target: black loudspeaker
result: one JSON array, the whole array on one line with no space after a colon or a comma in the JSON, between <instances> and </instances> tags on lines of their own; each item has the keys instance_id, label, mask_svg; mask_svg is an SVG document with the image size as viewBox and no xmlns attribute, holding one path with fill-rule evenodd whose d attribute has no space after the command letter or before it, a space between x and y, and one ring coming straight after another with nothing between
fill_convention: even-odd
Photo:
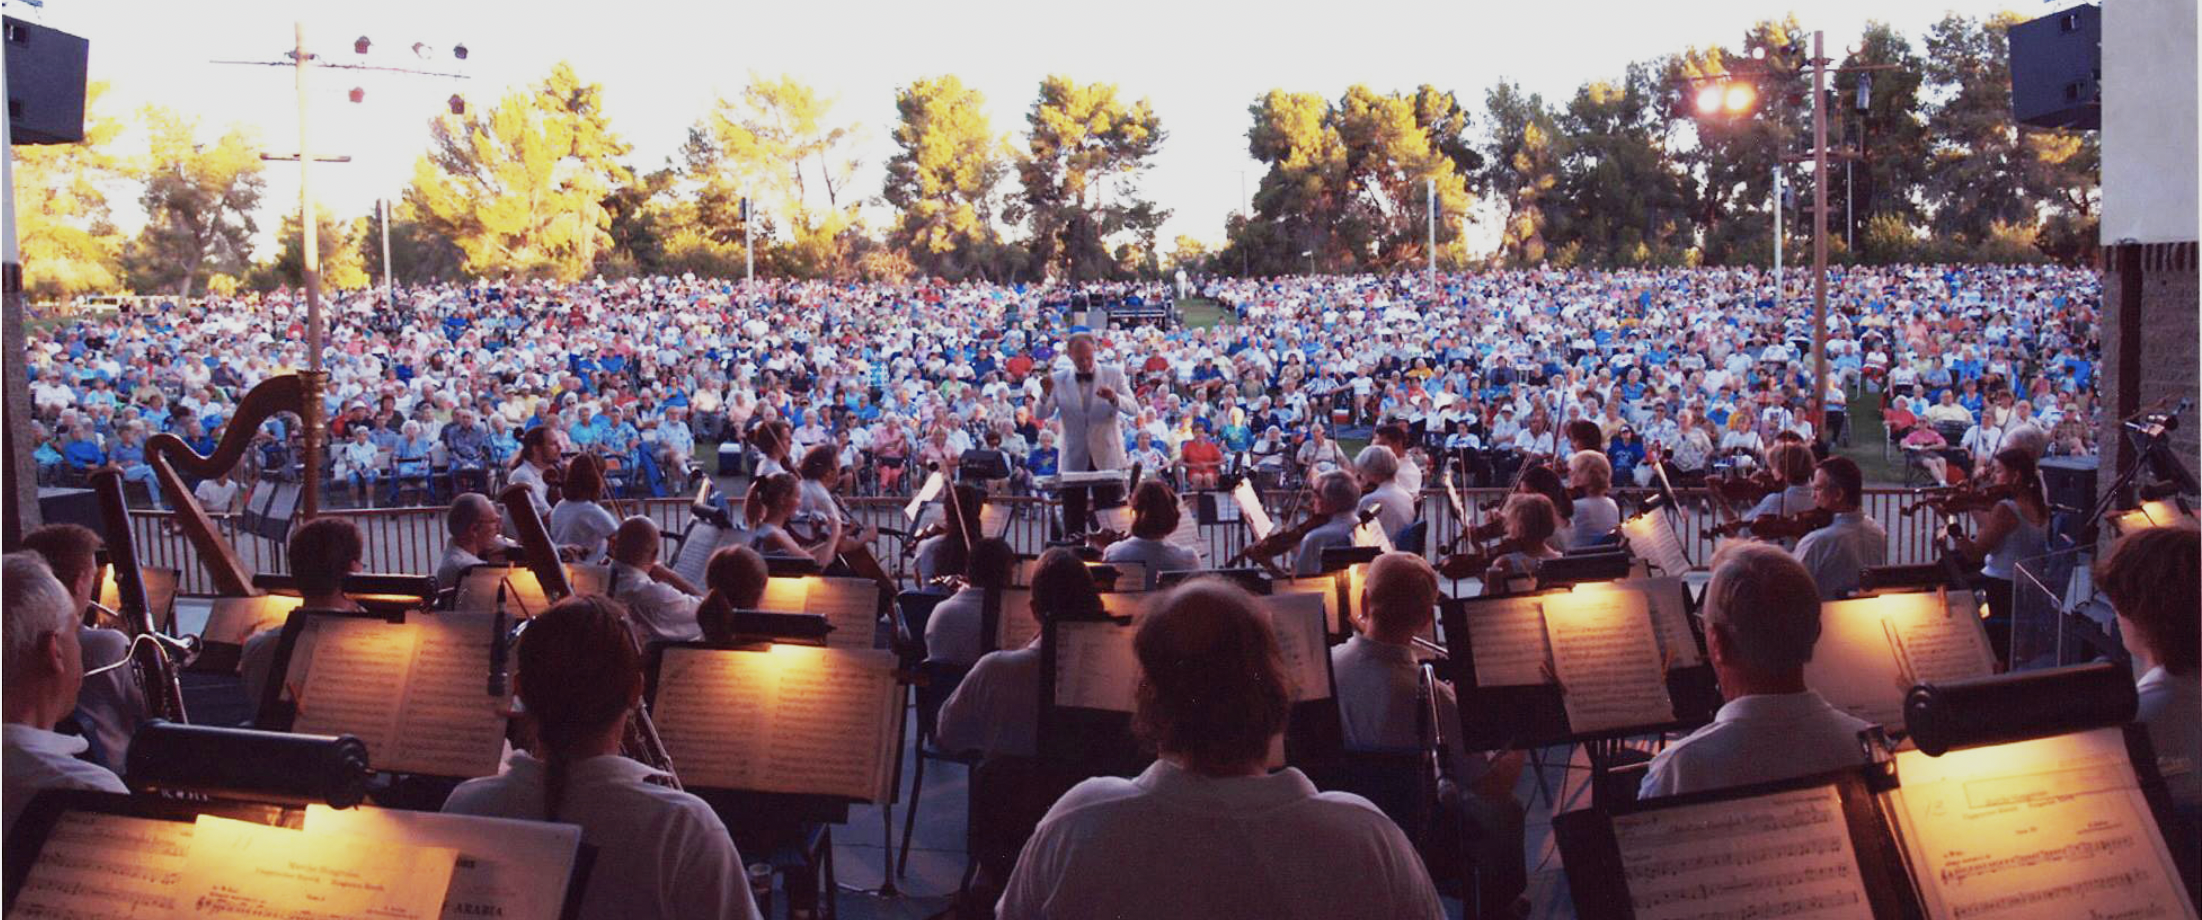
<instances>
[{"instance_id":1,"label":"black loudspeaker","mask_svg":"<svg viewBox=\"0 0 2202 920\"><path fill-rule=\"evenodd\" d=\"M61 488L43 487L38 489L38 497L40 518L44 524L78 524L101 534L103 540L108 538L96 493L87 488Z\"/></svg>"},{"instance_id":2,"label":"black loudspeaker","mask_svg":"<svg viewBox=\"0 0 2202 920\"><path fill-rule=\"evenodd\" d=\"M10 140L14 144L82 143L87 73L88 43L85 39L50 28L7 17L0 19L0 31L4 31L4 48Z\"/></svg>"},{"instance_id":3,"label":"black loudspeaker","mask_svg":"<svg viewBox=\"0 0 2202 920\"><path fill-rule=\"evenodd\" d=\"M2092 4L2079 6L2010 27L2008 38L2014 121L2043 128L2099 129L2101 121L2101 6Z\"/></svg>"}]
</instances>

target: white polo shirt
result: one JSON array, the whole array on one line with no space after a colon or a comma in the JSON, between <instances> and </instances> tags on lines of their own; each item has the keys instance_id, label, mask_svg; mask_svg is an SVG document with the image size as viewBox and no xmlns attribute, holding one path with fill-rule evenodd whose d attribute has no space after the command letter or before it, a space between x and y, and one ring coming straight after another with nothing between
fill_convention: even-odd
<instances>
[{"instance_id":1,"label":"white polo shirt","mask_svg":"<svg viewBox=\"0 0 2202 920\"><path fill-rule=\"evenodd\" d=\"M965 586L935 606L926 623L925 634L927 657L931 660L969 666L978 661L985 646L982 638L984 589ZM1018 615L1024 615L1024 611L1014 611Z\"/></svg>"},{"instance_id":2,"label":"white polo shirt","mask_svg":"<svg viewBox=\"0 0 2202 920\"><path fill-rule=\"evenodd\" d=\"M4 823L0 823L0 836L5 836L32 797L38 792L51 789L83 789L120 793L129 792L118 776L107 769L75 757L89 747L86 739L12 722L0 727L0 745L4 745L4 752L0 752L0 767L4 769Z\"/></svg>"},{"instance_id":3,"label":"white polo shirt","mask_svg":"<svg viewBox=\"0 0 2202 920\"><path fill-rule=\"evenodd\" d=\"M2179 677L2156 665L2138 682L2139 706L2136 720L2146 726L2170 797L2175 805L2190 808L2202 803L2202 681L2193 676Z\"/></svg>"},{"instance_id":4,"label":"white polo shirt","mask_svg":"<svg viewBox=\"0 0 2202 920\"><path fill-rule=\"evenodd\" d=\"M1218 778L1192 774L1159 759L1135 779L1095 778L1075 786L1051 808L1024 849L996 910L1001 920L1082 920L1254 917L1305 920L1324 918L1440 918L1444 912L1420 858L1396 825L1366 800L1348 793L1320 792L1295 768L1264 776Z\"/></svg>"},{"instance_id":5,"label":"white polo shirt","mask_svg":"<svg viewBox=\"0 0 2202 920\"><path fill-rule=\"evenodd\" d=\"M1788 779L1863 764L1865 755L1856 735L1871 724L1835 709L1810 689L1800 693L1751 695L1728 701L1717 713L1714 721L1656 755L1640 787L1639 798L1682 794Z\"/></svg>"},{"instance_id":6,"label":"white polo shirt","mask_svg":"<svg viewBox=\"0 0 2202 920\"><path fill-rule=\"evenodd\" d=\"M616 579L616 598L627 605L632 619L643 633L641 640L675 642L699 640L703 637L696 613L701 600L669 584L652 579L644 570L622 563L612 563L612 569Z\"/></svg>"},{"instance_id":7,"label":"white polo shirt","mask_svg":"<svg viewBox=\"0 0 2202 920\"><path fill-rule=\"evenodd\" d=\"M598 849L579 914L585 920L645 920L649 918L760 918L747 886L744 864L722 822L708 805L694 795L647 782L653 769L618 755L606 755L575 762L569 768L559 821L580 825L584 841ZM523 751L509 755L506 773L467 781L454 790L443 807L444 812L541 821L544 763Z\"/></svg>"},{"instance_id":8,"label":"white polo shirt","mask_svg":"<svg viewBox=\"0 0 2202 920\"><path fill-rule=\"evenodd\" d=\"M935 731L936 744L948 751L979 751L989 755L1033 757L1037 751L1037 729L1041 667L1040 641L1036 638L1024 648L993 652L982 657L940 709Z\"/></svg>"}]
</instances>

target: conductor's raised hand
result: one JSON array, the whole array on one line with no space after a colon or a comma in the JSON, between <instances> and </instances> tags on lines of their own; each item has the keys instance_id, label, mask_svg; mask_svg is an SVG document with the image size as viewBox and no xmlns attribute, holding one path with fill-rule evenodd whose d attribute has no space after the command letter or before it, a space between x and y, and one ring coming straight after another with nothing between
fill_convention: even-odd
<instances>
[{"instance_id":1,"label":"conductor's raised hand","mask_svg":"<svg viewBox=\"0 0 2202 920\"><path fill-rule=\"evenodd\" d=\"M1112 387L1105 385L1101 385L1096 390L1096 394L1098 398L1104 401L1114 401L1116 398L1116 394Z\"/></svg>"}]
</instances>

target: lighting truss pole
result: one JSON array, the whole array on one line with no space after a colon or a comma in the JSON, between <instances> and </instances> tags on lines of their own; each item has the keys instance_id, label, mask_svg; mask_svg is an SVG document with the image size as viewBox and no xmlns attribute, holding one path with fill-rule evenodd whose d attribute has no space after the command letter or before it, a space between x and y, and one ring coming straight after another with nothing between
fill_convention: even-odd
<instances>
[{"instance_id":1,"label":"lighting truss pole","mask_svg":"<svg viewBox=\"0 0 2202 920\"><path fill-rule=\"evenodd\" d=\"M319 516L319 474L326 436L322 395L326 377L324 366L325 320L320 297L320 271L316 206L311 193L311 164L317 160L310 148L309 124L310 74L313 67L388 72L466 79L464 75L374 65L317 63L307 49L303 21L294 21L294 46L287 61L214 61L218 64L289 67L293 69L298 119L299 143L298 150L302 252L301 272L307 307L307 369L300 373L303 392L301 415L304 466L306 471L298 513L307 520ZM349 162L349 157L320 158L325 162ZM364 55L367 46L364 38L354 48ZM385 236L385 268L387 289L388 257ZM463 48L454 48L455 55L464 60ZM290 157L263 157L287 161ZM387 215L383 222L387 234Z\"/></svg>"},{"instance_id":2,"label":"lighting truss pole","mask_svg":"<svg viewBox=\"0 0 2202 920\"><path fill-rule=\"evenodd\" d=\"M1828 62L1824 54L1822 31L1813 32L1813 65L1814 199L1813 267L1814 315L1813 336L1814 372L1810 385L1807 406L1819 406L1824 410L1817 414L1816 432L1824 428L1825 418L1824 407L1826 387L1827 263L1827 131L1824 99Z\"/></svg>"},{"instance_id":3,"label":"lighting truss pole","mask_svg":"<svg viewBox=\"0 0 2202 920\"><path fill-rule=\"evenodd\" d=\"M1777 161L1772 170L1773 182L1772 188L1773 204L1773 272L1776 289L1776 302L1778 307L1782 294L1783 247L1783 236L1782 232L1783 212L1782 166Z\"/></svg>"},{"instance_id":4,"label":"lighting truss pole","mask_svg":"<svg viewBox=\"0 0 2202 920\"><path fill-rule=\"evenodd\" d=\"M1435 235L1436 217L1436 202L1434 178L1426 179L1426 207L1428 247L1428 280L1435 298L1437 252Z\"/></svg>"}]
</instances>

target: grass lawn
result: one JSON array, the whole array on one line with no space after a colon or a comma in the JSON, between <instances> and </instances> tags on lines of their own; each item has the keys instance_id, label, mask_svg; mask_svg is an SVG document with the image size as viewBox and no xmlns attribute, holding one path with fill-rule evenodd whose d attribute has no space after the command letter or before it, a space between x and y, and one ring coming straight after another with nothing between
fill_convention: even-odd
<instances>
[{"instance_id":1,"label":"grass lawn","mask_svg":"<svg viewBox=\"0 0 2202 920\"><path fill-rule=\"evenodd\" d=\"M1188 298L1177 302L1181 323L1188 328L1209 328L1222 324L1232 316L1229 310L1219 304L1203 298Z\"/></svg>"},{"instance_id":2,"label":"grass lawn","mask_svg":"<svg viewBox=\"0 0 2202 920\"><path fill-rule=\"evenodd\" d=\"M1848 406L1850 430L1850 446L1836 449L1836 453L1849 457L1860 466L1866 486L1902 486L1904 478L1904 458L1900 453L1884 448L1887 436L1880 414L1880 394L1861 390L1852 393Z\"/></svg>"}]
</instances>

